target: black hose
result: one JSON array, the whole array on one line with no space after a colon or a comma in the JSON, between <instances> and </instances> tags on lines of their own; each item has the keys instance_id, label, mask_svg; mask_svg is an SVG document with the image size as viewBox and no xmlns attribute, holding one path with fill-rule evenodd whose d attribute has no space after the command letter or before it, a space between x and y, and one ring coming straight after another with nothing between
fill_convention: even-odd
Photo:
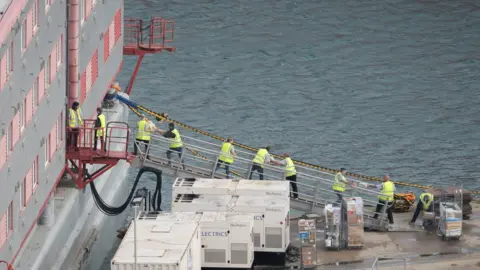
<instances>
[{"instance_id":1,"label":"black hose","mask_svg":"<svg viewBox=\"0 0 480 270\"><path fill-rule=\"evenodd\" d=\"M162 211L161 209L162 193L161 195L162 181L162 173L160 170L158 175L157 173L156 189L155 187L155 189L152 200L152 207L154 211Z\"/></svg>"},{"instance_id":2,"label":"black hose","mask_svg":"<svg viewBox=\"0 0 480 270\"><path fill-rule=\"evenodd\" d=\"M135 181L129 194L125 202L121 205L117 207L111 206L104 201L100 196L93 181L89 183L91 188L95 203L100 211L107 215L112 216L118 215L122 213L128 206L131 201L135 191L137 185L143 173L148 172L153 172L157 177L157 187L159 181L161 186L161 177L162 171L153 168L147 167L142 167L139 171L136 177ZM91 178L90 174L87 173L87 178ZM160 202L161 204L161 199Z\"/></svg>"}]
</instances>

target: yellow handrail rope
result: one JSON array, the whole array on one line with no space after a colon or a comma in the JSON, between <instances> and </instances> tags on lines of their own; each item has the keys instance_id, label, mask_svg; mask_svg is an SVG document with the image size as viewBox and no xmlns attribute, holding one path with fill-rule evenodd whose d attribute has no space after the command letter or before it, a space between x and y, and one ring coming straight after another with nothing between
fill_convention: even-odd
<instances>
[{"instance_id":1,"label":"yellow handrail rope","mask_svg":"<svg viewBox=\"0 0 480 270\"><path fill-rule=\"evenodd\" d=\"M196 156L208 161L208 158L202 155L197 151L189 148L187 147L185 147L189 152ZM142 117L142 115L134 108L128 105L127 105L137 116ZM232 170L231 173L239 177L242 176L239 173L234 170Z\"/></svg>"},{"instance_id":2,"label":"yellow handrail rope","mask_svg":"<svg viewBox=\"0 0 480 270\"><path fill-rule=\"evenodd\" d=\"M146 108L140 105L136 105L139 109L157 118L158 119L167 121L173 123L178 126L185 128L198 133L221 141L225 141L225 138L194 127L188 125L175 120L171 119ZM312 168L327 172L334 174L338 173L340 170L332 169L292 159L294 163L305 167ZM348 172L345 175L354 177L365 181L380 182L382 178L362 175ZM433 187L419 184L402 182L398 181L393 181L396 185L416 188L421 189L428 189ZM233 145L237 146L244 149L256 152L258 148L251 147L247 145L236 142L233 142ZM470 193L476 195L480 195L480 191L475 191L471 190ZM281 156L274 154L270 154L277 158L282 158Z\"/></svg>"}]
</instances>

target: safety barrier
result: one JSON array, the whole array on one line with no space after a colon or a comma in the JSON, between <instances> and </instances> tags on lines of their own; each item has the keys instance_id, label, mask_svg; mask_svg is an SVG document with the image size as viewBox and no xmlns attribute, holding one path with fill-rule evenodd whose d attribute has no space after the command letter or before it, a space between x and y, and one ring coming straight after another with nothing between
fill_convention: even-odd
<instances>
[{"instance_id":1,"label":"safety barrier","mask_svg":"<svg viewBox=\"0 0 480 270\"><path fill-rule=\"evenodd\" d=\"M218 161L221 145L182 135L183 149L189 148L191 151L172 152L170 148L171 140L152 133L150 141L147 145L140 141L136 141L137 146L139 153L139 161L141 166L147 163L149 167L157 167L157 169L164 170L168 167L175 167L177 171L174 173L192 171L201 172L204 177L219 178L225 178L224 167ZM296 184L298 188L298 200L309 204L313 208L336 202L338 197L332 189L334 180L334 176L328 173L298 165L296 165L297 177ZM345 196L357 196L362 197L365 205L365 214L367 218L371 217L375 212L374 208L378 202L378 192L367 186L367 184L357 180L350 180L354 184L342 194ZM230 165L230 169L236 172L237 176L233 178L249 179L252 172L252 160L257 152L250 152L237 150L234 164ZM284 167L265 164L263 173L264 179L271 180L285 180L284 171ZM380 217L378 222L371 222L380 229L388 227L386 223L385 210L381 210ZM166 153L170 151L171 159L167 158ZM258 178L258 173L253 173L254 178Z\"/></svg>"},{"instance_id":2,"label":"safety barrier","mask_svg":"<svg viewBox=\"0 0 480 270\"><path fill-rule=\"evenodd\" d=\"M188 125L172 119L164 117L164 116L153 111L143 106L130 102L131 109L135 107L139 110L143 111L150 115L162 120L173 123L178 126L183 128L223 142L225 138L208 132ZM332 169L292 159L295 164L303 166L303 167L310 168L326 172L332 175L338 173L340 170ZM381 180L379 177L367 176L349 172L347 172L346 175L352 177L365 181L380 182ZM393 181L395 185L400 186L416 188L421 189L428 189L432 187L430 186L417 184L398 181ZM236 142L232 144L246 150L253 151L258 151L258 148L251 147L247 145ZM480 195L480 191L475 191L471 190L470 193L474 195ZM273 154L273 156L277 158L281 158L280 156Z\"/></svg>"}]
</instances>

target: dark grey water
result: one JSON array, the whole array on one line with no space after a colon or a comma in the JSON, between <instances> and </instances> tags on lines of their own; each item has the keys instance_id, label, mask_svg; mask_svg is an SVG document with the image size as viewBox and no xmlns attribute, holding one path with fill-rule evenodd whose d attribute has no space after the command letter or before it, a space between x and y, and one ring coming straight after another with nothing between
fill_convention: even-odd
<instances>
[{"instance_id":1,"label":"dark grey water","mask_svg":"<svg viewBox=\"0 0 480 270\"><path fill-rule=\"evenodd\" d=\"M463 180L468 188L478 188L480 153L480 102L478 74L480 70L480 3L474 0L438 1L391 0L257 1L246 0L212 1L183 0L171 1L138 0L125 2L126 17L162 16L176 20L175 44L177 53L146 57L136 82L132 99L157 111L167 111L172 118L223 136L233 135L239 142L254 146L273 144L275 153L290 151L296 159L333 168L345 167L352 171L368 175L390 174L395 180L429 184L439 181ZM121 82L125 86L132 71L135 59L126 56ZM167 189L164 199L167 208L170 197ZM132 114L131 125L138 120ZM168 178L164 186L172 184Z\"/></svg>"}]
</instances>

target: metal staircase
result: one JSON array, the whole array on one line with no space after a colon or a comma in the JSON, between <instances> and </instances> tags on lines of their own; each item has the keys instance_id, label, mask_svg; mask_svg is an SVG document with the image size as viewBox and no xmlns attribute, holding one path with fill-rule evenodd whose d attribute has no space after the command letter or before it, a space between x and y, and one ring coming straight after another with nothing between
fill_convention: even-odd
<instances>
[{"instance_id":1,"label":"metal staircase","mask_svg":"<svg viewBox=\"0 0 480 270\"><path fill-rule=\"evenodd\" d=\"M166 175L177 177L193 177L225 179L226 175L222 166L216 171L221 145L182 135L183 149L181 156L183 164L175 151L172 155L172 159L168 160L166 154L172 141L159 135L152 134L150 142L146 146L143 142L136 142L139 153L132 166L149 167L160 170ZM296 165L297 176L298 198L290 200L292 209L323 215L324 205L337 201L337 197L332 188L335 175L318 170ZM385 207L378 219L373 219L375 207L378 201L378 192L368 188L366 184L358 180L349 178L348 180L357 183L345 192L343 196L353 196L362 197L364 203L365 227L382 231L388 230L388 223L385 213ZM252 161L256 153L237 150L234 164L229 166L234 178L248 179L251 171ZM264 164L264 179L271 180L284 180L284 167ZM253 178L259 177L254 172Z\"/></svg>"}]
</instances>

